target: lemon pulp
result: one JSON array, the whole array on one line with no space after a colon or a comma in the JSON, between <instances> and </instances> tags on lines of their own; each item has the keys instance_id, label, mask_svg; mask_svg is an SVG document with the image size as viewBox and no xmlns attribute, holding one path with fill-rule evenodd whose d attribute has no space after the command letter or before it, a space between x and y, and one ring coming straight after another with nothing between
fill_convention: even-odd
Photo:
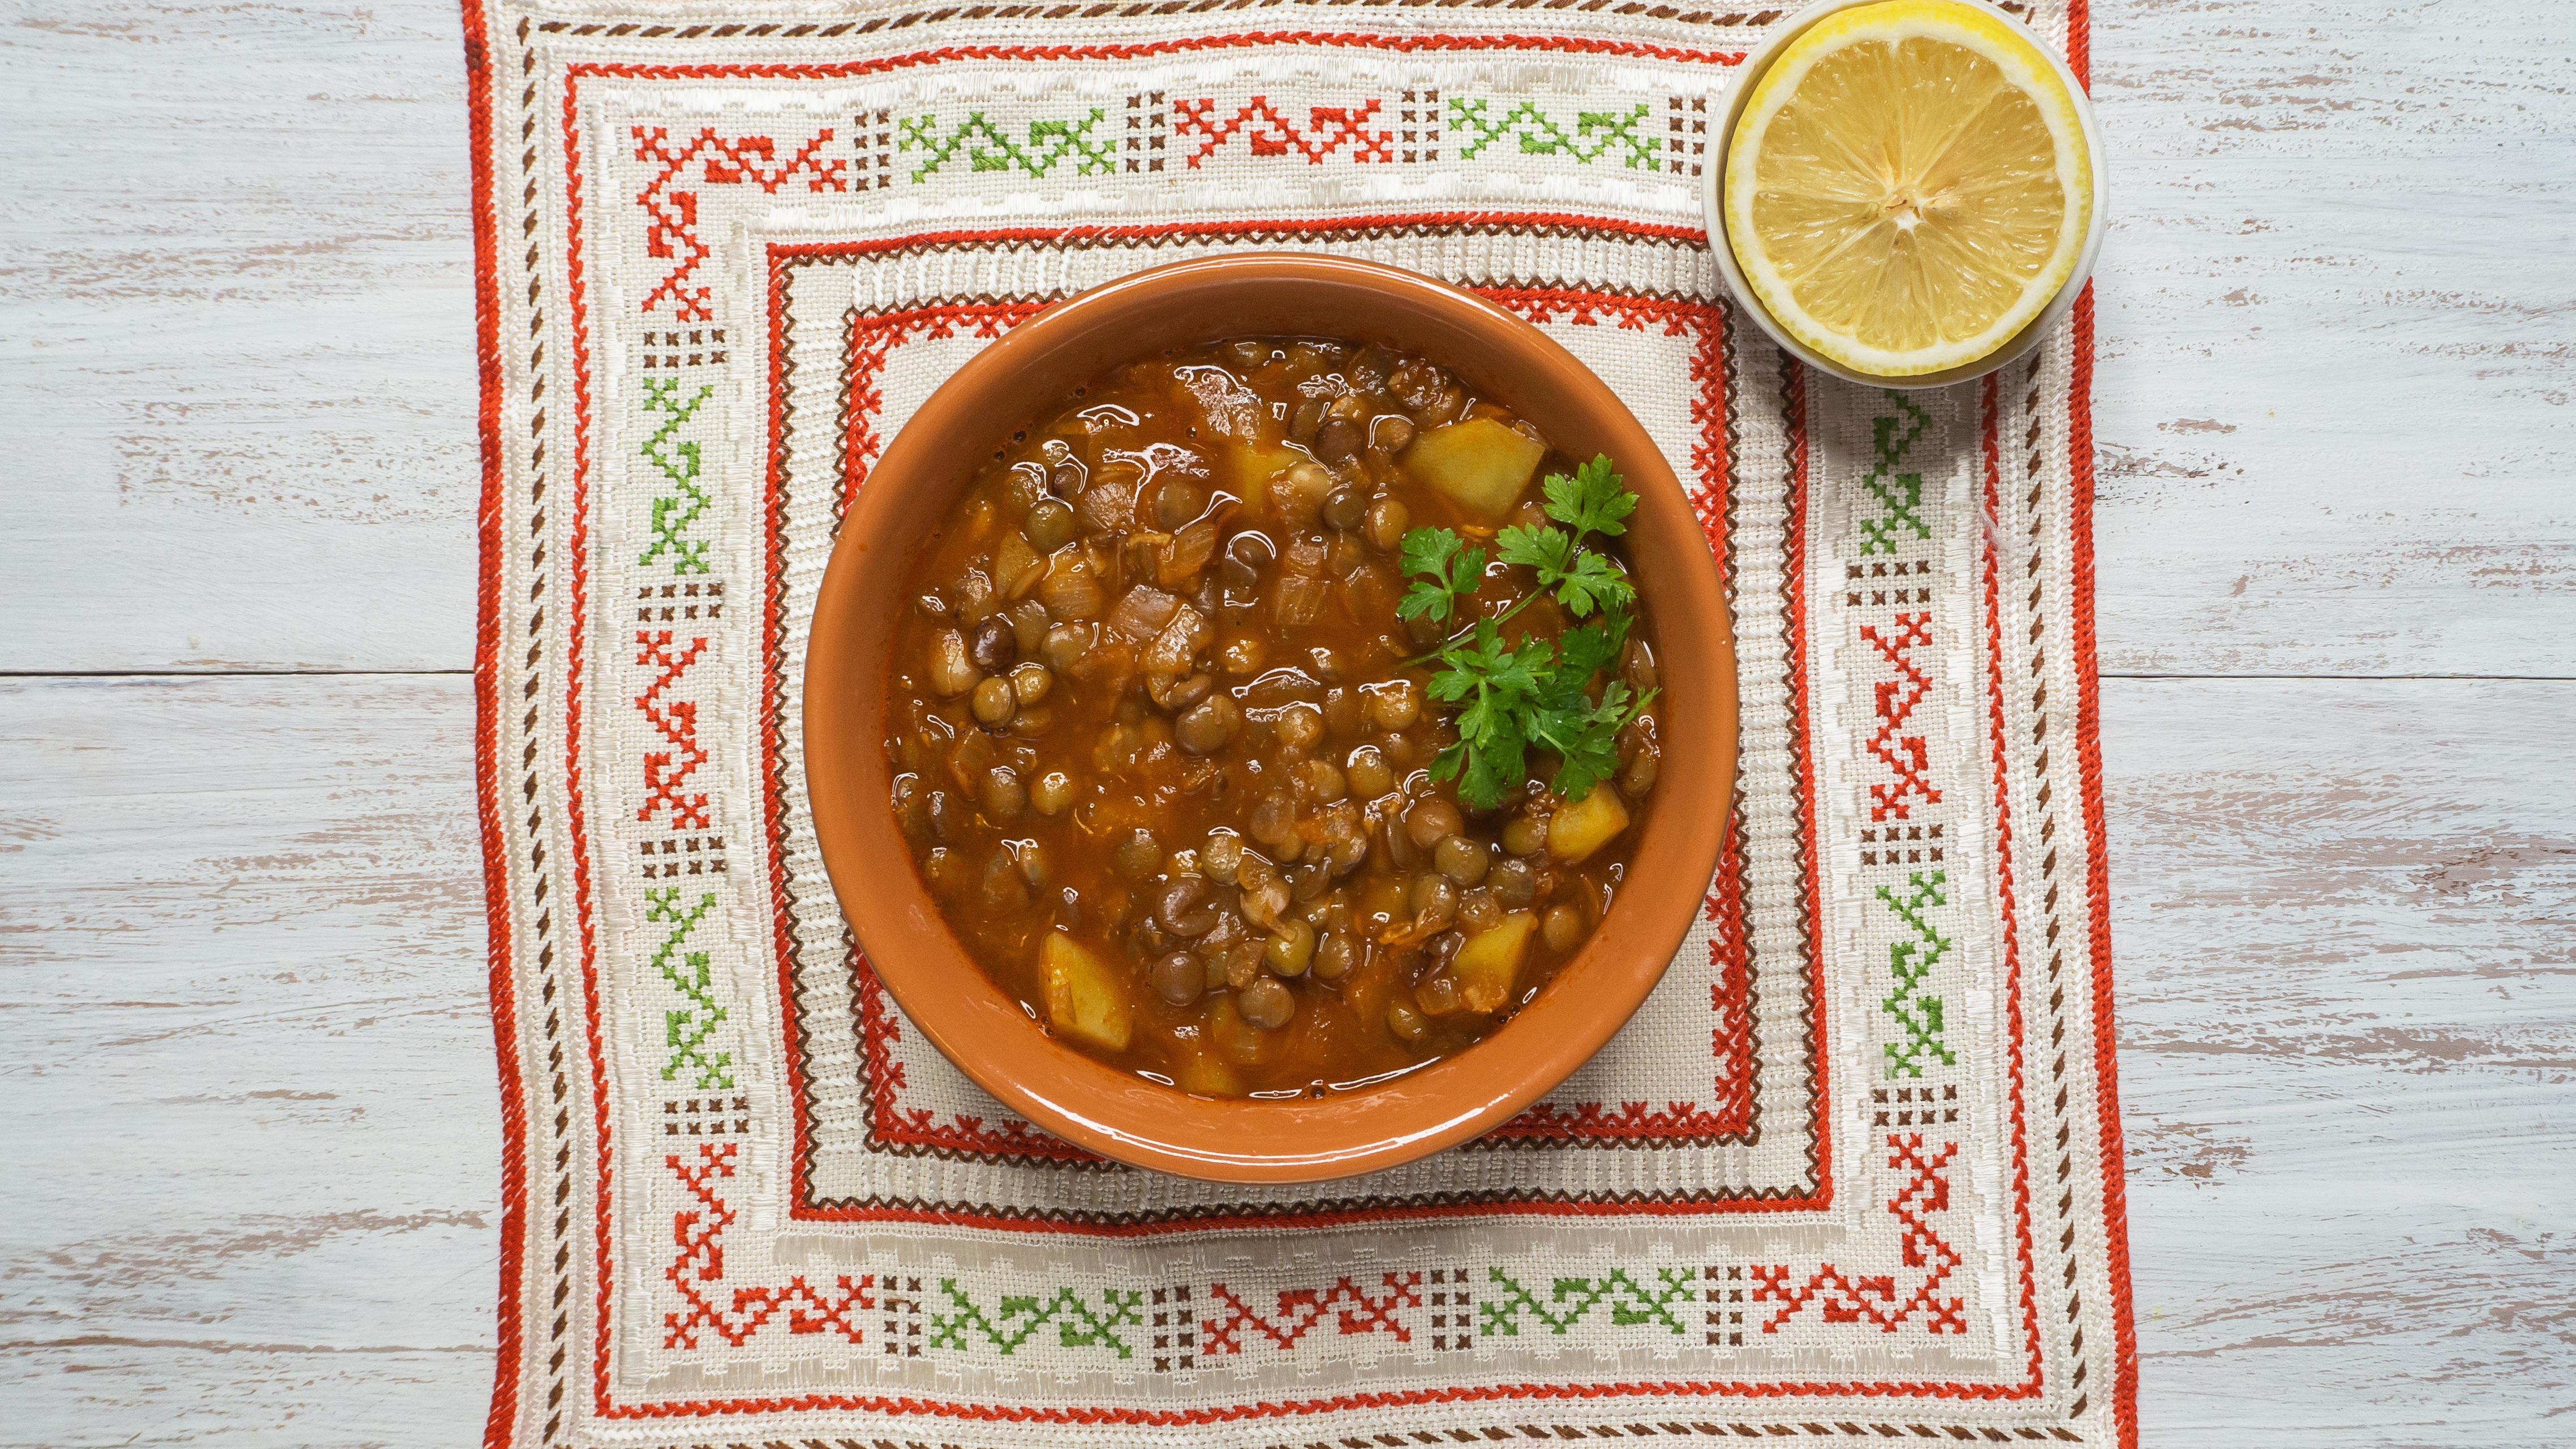
<instances>
[{"instance_id":1,"label":"lemon pulp","mask_svg":"<svg viewBox=\"0 0 2576 1449\"><path fill-rule=\"evenodd\" d=\"M1883 0L1830 15L1786 46L1749 95L1729 147L1724 180L1728 241L1758 299L1799 342L1854 370L1893 378L1973 363L2003 346L2044 308L2071 275L2083 247L2093 204L2091 162L2073 99L2055 69L2024 34L1985 12L1950 0Z\"/></svg>"}]
</instances>

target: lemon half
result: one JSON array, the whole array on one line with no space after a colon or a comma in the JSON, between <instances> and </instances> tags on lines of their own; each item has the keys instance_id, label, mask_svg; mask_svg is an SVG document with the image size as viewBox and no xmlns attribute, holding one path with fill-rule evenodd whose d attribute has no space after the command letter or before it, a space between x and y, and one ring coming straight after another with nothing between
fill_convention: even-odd
<instances>
[{"instance_id":1,"label":"lemon half","mask_svg":"<svg viewBox=\"0 0 2576 1449\"><path fill-rule=\"evenodd\" d=\"M2094 205L2092 160L2075 102L2054 66L2024 33L1982 10L1950 0L1885 0L1831 14L1791 42L1753 86L1728 147L1723 182L1728 243L1758 299L1788 332L1816 352L1858 372L1893 378L1971 364L2001 348L2036 317L2067 282L2083 251Z\"/></svg>"}]
</instances>

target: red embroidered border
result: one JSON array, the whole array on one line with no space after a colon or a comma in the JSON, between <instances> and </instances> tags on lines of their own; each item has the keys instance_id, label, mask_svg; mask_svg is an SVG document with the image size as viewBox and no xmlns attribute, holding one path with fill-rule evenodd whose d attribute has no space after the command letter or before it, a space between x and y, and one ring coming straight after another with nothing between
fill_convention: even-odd
<instances>
[{"instance_id":1,"label":"red embroidered border","mask_svg":"<svg viewBox=\"0 0 2576 1449\"><path fill-rule=\"evenodd\" d=\"M1432 33L1401 35L1365 32L1296 30L1243 32L1136 43L1049 45L990 44L933 48L857 61L826 63L710 63L671 65L588 61L567 67L568 82L590 77L637 79L850 79L952 61L1001 60L1051 62L1142 59L1168 55L1286 45L1409 53L1496 50L1620 56L1729 67L1741 64L1747 52L1701 50L1558 35L1515 34L1471 35Z\"/></svg>"},{"instance_id":2,"label":"red embroidered border","mask_svg":"<svg viewBox=\"0 0 2576 1449\"><path fill-rule=\"evenodd\" d=\"M604 1160L594 1223L602 1316L592 1369L594 1411L606 1418L647 1418L828 1409L927 1414L993 1422L1153 1425L1202 1424L1345 1409L1455 1402L1647 1396L1902 1397L2005 1401L2029 1398L2041 1390L2042 1357L2034 1318L2028 1318L2029 1370L2020 1384L1711 1381L1575 1385L1537 1384L1350 1394L1323 1400L1172 1410L1009 1407L878 1395L808 1395L792 1398L617 1405L608 1396L607 1284L614 1279L607 1209L609 1184ZM1807 442L1803 375L1790 371L1792 480L1786 578L1799 681L1804 669ZM2015 1204L2022 1225L2018 1239L2026 1305L2034 1289L2026 1175L2017 1172ZM1827 1132L1826 1090L1827 1060L1820 1040L1814 1064L1817 1135ZM784 283L779 247L772 247L772 341L777 344L785 313L777 306ZM2016 1161L2021 1153L2021 1063L2017 1040L2011 1059ZM843 243L796 249L805 254L880 250L884 243ZM1812 843L1815 782L1812 766L1800 753ZM1821 920L1817 872L1806 871L1812 923ZM1442 1214L1354 1213L1330 1221L1362 1221ZM966 1215L944 1212L919 1216L944 1223L977 1225ZM595 977L595 954L585 920L585 973ZM1005 1225L1022 1230L1057 1228L1056 1224L1019 1220ZM604 1086L598 1085L594 1021L594 1091L605 1114ZM1661 1211L1653 1206L1620 1205L1614 1212ZM1821 990L1821 953L1810 957ZM1794 733L1803 740L1806 728L1803 707ZM1308 1225L1296 1220L1269 1225Z\"/></svg>"},{"instance_id":3,"label":"red embroidered border","mask_svg":"<svg viewBox=\"0 0 2576 1449\"><path fill-rule=\"evenodd\" d=\"M477 657L478 791L485 836L496 1034L503 1078L505 1151L499 1342L505 1361L497 1380L487 1438L496 1449L510 1442L515 1424L519 1338L519 1282L524 1271L527 1201L525 1114L517 1077L515 999L509 988L507 868L496 828L500 806L492 761L499 704L494 621L499 605L498 517L502 488L499 381L495 319L501 300L495 277L498 245L493 226L492 93L482 6L464 0L475 213L478 335L483 391L482 615ZM2094 488L2089 407L2095 317L2089 287L2076 308L2069 451L2075 477L2074 556L2079 714L2076 726L2083 775L2092 929L2096 1074L2103 1175L2103 1215L2118 1341L2112 1410L2123 1449L2137 1444L2135 1342L2128 1264L2113 1035L2103 814L2101 798L2090 507ZM2070 0L2068 54L2079 79L2089 71L2088 19L2085 0ZM602 1307L607 1299L606 1195L608 1168L603 1132L598 1209ZM605 1411L605 1340L603 1317L597 1394ZM587 904L583 908L586 978L593 977ZM1792 442L1799 480L1804 481L1804 441ZM585 430L576 424L576 467ZM572 261L578 310L578 248ZM913 1401L896 1401L900 1408L928 1408ZM578 174L572 187L577 222ZM595 982L585 989L595 1009ZM597 1104L604 1128L605 1096Z\"/></svg>"},{"instance_id":4,"label":"red embroidered border","mask_svg":"<svg viewBox=\"0 0 2576 1449\"><path fill-rule=\"evenodd\" d=\"M1753 1108L1748 946L1741 928L1741 901L1711 894L1707 914L1736 924L1709 948L1720 975L1710 1002L1720 1021L1711 1034L1719 1112L1683 1100L1655 1110L1648 1102L1539 1104L1489 1135L1488 1141L1609 1144L1738 1137L1750 1126ZM779 788L775 712L782 698L782 623L777 574L784 514L778 471L786 380L784 270L818 249L776 248L773 252L771 495L766 509L772 565L764 687L773 717L763 729L774 900L780 907L781 986L796 1137L794 1216L832 1220L865 1220L883 1209L851 1204L816 1205L808 1185L810 1108L798 1059L803 1046L785 915L784 810ZM862 953L849 954L871 1110L869 1136L897 1148L1091 1164L1099 1159L1021 1123L994 1124L982 1117L903 1108L897 1099L904 1071L887 1049L902 1034L899 1021ZM1570 289L1484 288L1480 294L1539 323L1558 319L1639 331L1656 322L1671 336L1695 328L1693 418L1702 426L1693 461L1708 470L1693 493L1722 495L1729 484L1724 438L1723 314L1709 305ZM945 302L855 318L847 345L854 364L846 381L843 492L835 511L845 510L885 443L874 428L882 401L876 378L897 345L910 339L998 335L1042 308L1037 299L993 302ZM1719 877L1721 890L1742 878L1741 832L1731 834ZM1726 543L1713 508L1700 508L1721 557ZM1173 1226L1204 1228L1208 1220L1196 1218Z\"/></svg>"},{"instance_id":5,"label":"red embroidered border","mask_svg":"<svg viewBox=\"0 0 2576 1449\"><path fill-rule=\"evenodd\" d=\"M512 1437L518 1401L522 1354L522 1282L528 1225L527 1120L520 1066L508 868L499 786L501 555L506 472L500 423L504 383L499 348L498 246L491 142L493 75L477 0L462 0L468 94L470 206L475 258L475 326L479 395L478 426L481 478L477 523L478 586L474 700L476 804L482 846L487 918L487 981L498 1068L502 1130L500 1252L495 1379L484 1432L487 1449L505 1449Z\"/></svg>"},{"instance_id":6,"label":"red embroidered border","mask_svg":"<svg viewBox=\"0 0 2576 1449\"><path fill-rule=\"evenodd\" d=\"M2137 1353L2125 1202L2125 1158L2117 1079L2106 830L2103 799L2092 511L2095 483L2090 399L2095 343L2095 295L2089 281L2074 310L2068 447L2073 483L2071 538L2076 675L2079 699L2075 725L2087 861L2086 891L2091 915L2090 947L2098 1135L2097 1154L2102 1162L2102 1214L2115 1335L2113 1415L2121 1449L2137 1449ZM2087 75L2085 0L2070 0L2069 48L2078 77Z\"/></svg>"},{"instance_id":7,"label":"red embroidered border","mask_svg":"<svg viewBox=\"0 0 2576 1449\"><path fill-rule=\"evenodd\" d=\"M2031 1261L2027 1136L2022 1086L2024 1081L2022 970L2014 879L2013 835L2006 753L2006 727L2002 690L2003 642L2000 617L2000 562L1994 533L1989 531L1983 563L1988 621L1987 656L1998 891L2001 911L2009 1072L2014 1089L2009 1095L2012 1122L2013 1194L2024 1207L2014 1220L2018 1248L2025 1265ZM2000 434L1996 376L1988 375L1982 386L1981 443L1989 491L1984 505L1988 518L1993 518L1999 481ZM2025 1330L2032 1345L2032 1378L2035 1385L2040 1373L2036 1284L2026 1273L2020 1299Z\"/></svg>"}]
</instances>

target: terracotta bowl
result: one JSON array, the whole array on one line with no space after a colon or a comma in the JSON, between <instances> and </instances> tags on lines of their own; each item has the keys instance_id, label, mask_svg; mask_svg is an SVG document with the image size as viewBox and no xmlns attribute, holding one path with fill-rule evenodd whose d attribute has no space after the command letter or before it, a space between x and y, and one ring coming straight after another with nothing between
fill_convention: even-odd
<instances>
[{"instance_id":1,"label":"terracotta bowl","mask_svg":"<svg viewBox=\"0 0 2576 1449\"><path fill-rule=\"evenodd\" d=\"M886 450L849 511L817 603L805 690L807 768L820 846L838 897L872 965L914 1024L978 1085L1015 1111L1077 1145L1125 1163L1213 1181L1300 1183L1390 1168L1499 1126L1569 1075L1624 1024L1660 978L1698 911L1718 857L1737 762L1736 685L1729 618L1707 542L1666 460L1611 389L1537 329L1467 294L1406 271L1325 256L1250 254L1185 262L1135 274L1046 309L979 354L931 396ZM1627 539L1662 659L1665 759L1627 885L1594 937L1541 994L1492 1036L1463 1053L1370 1089L1298 1101L1206 1101L1114 1069L1057 1042L976 966L945 925L891 816L886 651L910 564L999 441L1102 369L1180 346L1246 335L1343 337L1425 355L1538 425L1566 455L1613 457L1641 500Z\"/></svg>"}]
</instances>

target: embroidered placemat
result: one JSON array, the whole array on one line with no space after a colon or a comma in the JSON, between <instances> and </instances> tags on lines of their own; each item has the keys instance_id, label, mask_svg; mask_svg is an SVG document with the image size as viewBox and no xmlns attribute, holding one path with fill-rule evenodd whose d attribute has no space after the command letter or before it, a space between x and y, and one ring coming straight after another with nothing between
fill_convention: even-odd
<instances>
[{"instance_id":1,"label":"embroidered placemat","mask_svg":"<svg viewBox=\"0 0 2576 1449\"><path fill-rule=\"evenodd\" d=\"M486 0L468 4L484 403L479 768L508 1153L494 1444L1393 1445L1699 1438L2135 1442L2090 634L2089 305L2025 366L1936 394L1861 391L1788 366L1718 293L1698 207L1715 97L1778 11L1699 11L1637 0L1161 0L949 7ZM1368 256L1466 284L1546 329L1618 386L1692 488L1737 611L1744 739L1731 841L1696 931L1635 1023L1564 1088L1490 1139L1375 1177L1276 1192L1229 1190L1101 1164L1011 1117L919 1041L858 953L833 903L807 819L799 727L807 616L844 502L912 409L964 358L1050 301L1135 268L1219 250L1286 247ZM2051 0L2028 18L2082 66L2083 10Z\"/></svg>"}]
</instances>

